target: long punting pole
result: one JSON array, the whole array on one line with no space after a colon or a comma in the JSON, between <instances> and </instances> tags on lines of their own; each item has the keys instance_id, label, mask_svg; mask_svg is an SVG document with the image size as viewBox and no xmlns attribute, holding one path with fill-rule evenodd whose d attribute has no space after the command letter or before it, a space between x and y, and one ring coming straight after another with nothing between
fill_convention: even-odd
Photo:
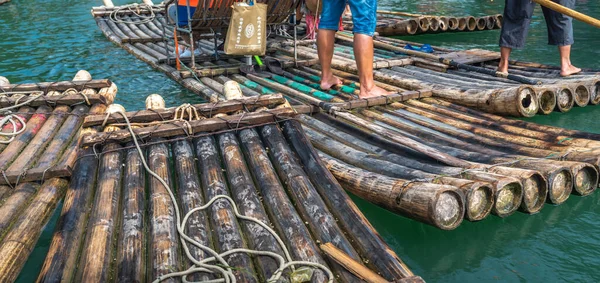
<instances>
[{"instance_id":1,"label":"long punting pole","mask_svg":"<svg viewBox=\"0 0 600 283\"><path fill-rule=\"evenodd\" d=\"M561 5L549 0L532 0L535 2L543 6L553 10L560 13L570 16L578 20L598 28L600 28L600 20L594 18Z\"/></svg>"}]
</instances>

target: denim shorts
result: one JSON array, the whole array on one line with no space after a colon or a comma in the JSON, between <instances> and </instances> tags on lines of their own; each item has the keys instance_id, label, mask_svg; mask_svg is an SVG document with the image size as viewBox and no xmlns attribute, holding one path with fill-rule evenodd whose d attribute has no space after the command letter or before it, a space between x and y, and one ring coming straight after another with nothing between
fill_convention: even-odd
<instances>
[{"instance_id":1,"label":"denim shorts","mask_svg":"<svg viewBox=\"0 0 600 283\"><path fill-rule=\"evenodd\" d=\"M345 5L349 4L352 13L353 27L353 32L370 36L374 35L377 22L377 0L323 0L323 8L319 25L319 29L334 30L338 30L339 21L342 14L345 9Z\"/></svg>"}]
</instances>

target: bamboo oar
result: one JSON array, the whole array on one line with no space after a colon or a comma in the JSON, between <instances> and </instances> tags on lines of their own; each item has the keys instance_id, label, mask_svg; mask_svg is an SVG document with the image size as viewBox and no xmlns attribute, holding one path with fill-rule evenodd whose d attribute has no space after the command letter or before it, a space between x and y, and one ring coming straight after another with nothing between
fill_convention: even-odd
<instances>
[{"instance_id":1,"label":"bamboo oar","mask_svg":"<svg viewBox=\"0 0 600 283\"><path fill-rule=\"evenodd\" d=\"M600 20L594 18L561 5L549 0L532 0L535 2L543 6L560 13L565 15L570 16L578 20L598 28L600 28Z\"/></svg>"},{"instance_id":2,"label":"bamboo oar","mask_svg":"<svg viewBox=\"0 0 600 283\"><path fill-rule=\"evenodd\" d=\"M381 42L377 40L373 40L374 47L381 48L397 52L400 52L409 55L432 60L441 62L442 63L457 68L475 72L482 73L498 77L506 78L517 82L532 85L538 85L542 82L524 77L500 72L493 70L460 63L435 55L413 50L405 49ZM352 41L353 36L342 33L336 33L336 38L345 41Z\"/></svg>"}]
</instances>

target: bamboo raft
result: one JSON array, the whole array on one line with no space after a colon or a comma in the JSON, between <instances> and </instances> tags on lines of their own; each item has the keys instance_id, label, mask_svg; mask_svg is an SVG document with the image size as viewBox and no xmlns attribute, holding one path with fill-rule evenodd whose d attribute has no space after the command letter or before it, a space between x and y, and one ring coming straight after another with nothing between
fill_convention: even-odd
<instances>
[{"instance_id":1,"label":"bamboo raft","mask_svg":"<svg viewBox=\"0 0 600 283\"><path fill-rule=\"evenodd\" d=\"M176 228L178 224L173 205L178 205L184 214L219 195L230 195L241 214L256 218L274 229L284 242L294 260L304 260L325 265L335 274L335 282L357 282L361 279L371 282L420 282L379 236L320 160L294 117L298 115L280 93L213 103L166 109L159 107L126 113L150 168L176 190L175 197L178 203L172 203L167 189L146 171L121 114L91 115L84 120L84 129L94 129L81 140L82 149L68 189L62 214L38 282L75 281L95 281L144 282L162 278L168 273L188 269L191 263L184 257ZM283 255L282 247L260 226L236 218L232 205L221 198L207 210L192 214L187 229L190 237L220 252L238 248L249 248ZM277 268L276 262L267 257L250 257L245 254L235 254L228 258L237 280L245 282L265 282ZM190 244L188 253L201 260L210 255ZM328 278L325 272L315 268L311 282L326 282ZM195 280L209 280L214 278L209 272L189 275ZM299 111L312 112L312 107L297 107ZM286 273L285 278L294 275Z\"/></svg>"},{"instance_id":2,"label":"bamboo raft","mask_svg":"<svg viewBox=\"0 0 600 283\"><path fill-rule=\"evenodd\" d=\"M14 123L20 133L11 140L5 135L12 133L14 129L10 122L3 125L0 148L0 282L11 282L15 280L33 249L42 231L58 204L65 194L76 160L79 137L81 133L80 127L86 114L96 114L103 113L106 105L112 103L117 90L116 85L108 80L92 80L88 72L80 71L72 81L31 84L10 84L0 76L0 107L4 110L13 109L9 115L18 116L21 120ZM20 121L26 123L24 128Z\"/></svg>"},{"instance_id":3,"label":"bamboo raft","mask_svg":"<svg viewBox=\"0 0 600 283\"><path fill-rule=\"evenodd\" d=\"M404 49L406 43L417 47L422 44L384 37L376 35L375 48L374 76L378 84L398 93L420 91L459 104L494 114L530 117L538 113L547 114L553 111L567 112L574 106L583 106L600 103L600 95L597 86L600 79L595 70L586 70L582 73L568 78L560 78L557 68L533 63L514 62L510 65L510 77L492 77L499 58L499 53L477 49L461 51L435 47L433 54L410 53ZM195 64L199 67L194 70L184 67L178 71L174 61L168 59L167 53L175 49L164 40L163 33L168 37L172 37L171 27L167 25L164 12L158 7L151 22L138 24L110 21L110 15L115 8L97 7L91 11L101 31L113 42L209 101L220 101L225 99L220 91L227 80L234 80L241 84L246 95L257 95L281 87L291 87L271 78L265 79L257 76L240 74L239 67L244 64L242 58L228 56L220 53L218 60L205 56ZM295 51L292 41L275 39L269 42L267 57L278 59L290 76L304 73L303 79L318 72L319 67L314 40L299 41ZM332 64L335 72L356 81L356 67L351 46L351 34L339 32ZM346 93L342 90L326 99L335 102L348 102L357 98L356 93ZM206 52L214 54L214 43L207 39L200 39L199 44ZM453 67L440 59L450 60L479 71ZM132 21L138 20L135 15L119 12ZM294 55L298 55L298 63L293 62ZM316 94L323 95L318 89Z\"/></svg>"},{"instance_id":4,"label":"bamboo raft","mask_svg":"<svg viewBox=\"0 0 600 283\"><path fill-rule=\"evenodd\" d=\"M479 17L467 16L463 17L418 15L414 14L400 13L388 11L378 11L376 31L380 36L397 36L423 34L443 33L450 32L467 32L500 29L502 25L502 15L500 14ZM353 25L351 16L344 16L342 21L345 30L352 31Z\"/></svg>"}]
</instances>

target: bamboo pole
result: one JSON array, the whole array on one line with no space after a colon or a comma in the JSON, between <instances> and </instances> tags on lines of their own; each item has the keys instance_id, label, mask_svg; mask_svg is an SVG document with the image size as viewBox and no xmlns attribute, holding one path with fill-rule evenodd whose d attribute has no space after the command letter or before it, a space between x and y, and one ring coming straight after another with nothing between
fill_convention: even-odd
<instances>
[{"instance_id":1,"label":"bamboo pole","mask_svg":"<svg viewBox=\"0 0 600 283\"><path fill-rule=\"evenodd\" d=\"M535 2L543 6L565 15L572 17L578 20L593 26L600 29L600 21L594 18L568 8L556 3L549 0L532 0Z\"/></svg>"},{"instance_id":2,"label":"bamboo pole","mask_svg":"<svg viewBox=\"0 0 600 283\"><path fill-rule=\"evenodd\" d=\"M268 157L267 152L256 129L246 129L239 132L240 145L248 163L250 169L263 198L266 210L276 230L290 250L293 258L297 259L310 261L328 265L321 256L317 246L311 237L310 232L299 215L287 194L273 166ZM327 279L325 274L320 270L315 270L313 276L314 282L325 282Z\"/></svg>"},{"instance_id":3,"label":"bamboo pole","mask_svg":"<svg viewBox=\"0 0 600 283\"><path fill-rule=\"evenodd\" d=\"M16 220L11 229L0 246L0 282L11 282L15 281L31 252L32 252L45 224L46 224L54 211L68 184L66 180L57 178L53 178L44 182L41 186L28 207Z\"/></svg>"},{"instance_id":4,"label":"bamboo pole","mask_svg":"<svg viewBox=\"0 0 600 283\"><path fill-rule=\"evenodd\" d=\"M306 221L316 240L323 242L331 242L339 248L356 259L360 258L348 240L321 198L315 188L312 184L288 145L279 129L276 125L267 125L260 128L260 133L266 146L270 149L268 153L273 164L280 178L286 186L286 189L292 200L296 204L296 208L304 221ZM334 272L337 276L341 276L346 280L350 281L355 280L354 276L344 269L334 265Z\"/></svg>"},{"instance_id":5,"label":"bamboo pole","mask_svg":"<svg viewBox=\"0 0 600 283\"><path fill-rule=\"evenodd\" d=\"M115 279L120 282L141 282L145 280L146 272L146 258L147 254L146 250L147 238L147 221L145 197L145 172L137 149L133 148L126 151L125 156L125 166L123 180L123 202L121 216L122 221L119 228L119 235L116 256L116 274ZM129 143L128 146L134 145Z\"/></svg>"},{"instance_id":6,"label":"bamboo pole","mask_svg":"<svg viewBox=\"0 0 600 283\"><path fill-rule=\"evenodd\" d=\"M243 215L255 218L268 225L271 226L270 222L258 194L249 171L247 167L238 141L234 133L230 132L228 133L220 134L217 139L221 150L221 157L225 166L232 196L235 201L239 204L238 208ZM281 248L270 233L257 224L249 222L242 222L241 226L246 237L246 242L251 249L257 250L274 252L283 256L283 252ZM273 258L267 257L263 257L255 260L256 266L264 281L271 277L278 267L278 263Z\"/></svg>"},{"instance_id":7,"label":"bamboo pole","mask_svg":"<svg viewBox=\"0 0 600 283\"><path fill-rule=\"evenodd\" d=\"M38 108L35 112L27 122L25 131L15 137L15 139L9 144L1 144L0 146L3 150L0 154L0 168L4 169L10 165L10 164L27 144L37 133L38 131L46 121L51 110L49 107L42 106Z\"/></svg>"},{"instance_id":8,"label":"bamboo pole","mask_svg":"<svg viewBox=\"0 0 600 283\"><path fill-rule=\"evenodd\" d=\"M366 282L371 283L383 283L390 282L371 270L365 267L359 262L353 259L348 255L334 246L334 245L330 243L320 245L321 250L327 255L333 259L339 264L343 266L355 275Z\"/></svg>"},{"instance_id":9,"label":"bamboo pole","mask_svg":"<svg viewBox=\"0 0 600 283\"><path fill-rule=\"evenodd\" d=\"M198 157L198 167L203 190L206 198L210 200L218 195L231 195L228 191L226 180L222 172L221 161L219 155L219 151L213 136L199 138L195 140L196 153ZM231 205L226 201L221 199L214 202L208 211L209 219L213 231L214 239L214 246L218 252L224 252L236 248L246 248L242 234L241 227L233 213ZM257 282L258 279L253 277L256 272L251 259L249 255L237 253L229 256L228 262L231 266L237 268L233 272L237 280L248 282Z\"/></svg>"},{"instance_id":10,"label":"bamboo pole","mask_svg":"<svg viewBox=\"0 0 600 283\"><path fill-rule=\"evenodd\" d=\"M108 151L117 150L102 155L98 171L98 180L96 186L96 193L94 197L92 209L89 218L86 234L85 244L82 247L81 256L78 260L80 264L75 275L75 281L82 282L86 280L101 281L109 281L114 274L111 271L111 265L114 259L114 249L116 246L116 238L119 220L119 205L121 197L122 173L122 152L118 150L121 146L113 143L103 146L102 151ZM112 130L106 127L105 131Z\"/></svg>"},{"instance_id":11,"label":"bamboo pole","mask_svg":"<svg viewBox=\"0 0 600 283\"><path fill-rule=\"evenodd\" d=\"M342 184L353 193L366 200L401 215L433 226L445 230L453 230L461 223L464 212L464 204L461 195L455 187L450 186L410 181L388 177L384 175L374 173L345 164L325 154L319 154L327 167Z\"/></svg>"},{"instance_id":12,"label":"bamboo pole","mask_svg":"<svg viewBox=\"0 0 600 283\"><path fill-rule=\"evenodd\" d=\"M302 127L296 121L286 121L284 124L284 133L286 138L297 154L304 166L306 172L311 176L317 190L326 203L331 209L333 214L339 219L342 227L347 233L355 247L361 256L361 258L368 258L367 265L380 272L384 277L392 279L409 277L413 275L409 268L399 259L397 255L390 250L386 243L379 239L375 230L331 174L320 160L316 151L302 131Z\"/></svg>"},{"instance_id":13,"label":"bamboo pole","mask_svg":"<svg viewBox=\"0 0 600 283\"><path fill-rule=\"evenodd\" d=\"M148 217L149 221L148 254L148 276L153 280L167 274L171 273L182 268L181 256L179 248L179 236L176 229L176 220L174 208L167 190L156 178L150 178L148 183L149 193L149 212ZM169 149L164 142L148 147L147 154L148 165L151 170L157 174L171 187L173 187L172 175L169 168L170 164L168 159L169 155ZM176 282L175 278L169 278L167 282ZM165 140L159 139L153 139L159 142Z\"/></svg>"},{"instance_id":14,"label":"bamboo pole","mask_svg":"<svg viewBox=\"0 0 600 283\"><path fill-rule=\"evenodd\" d=\"M7 233L10 226L14 221L16 221L21 212L25 209L30 200L36 192L39 186L33 183L25 183L19 185L14 189L12 193L7 199L3 201L2 206L0 206L0 240Z\"/></svg>"}]
</instances>

